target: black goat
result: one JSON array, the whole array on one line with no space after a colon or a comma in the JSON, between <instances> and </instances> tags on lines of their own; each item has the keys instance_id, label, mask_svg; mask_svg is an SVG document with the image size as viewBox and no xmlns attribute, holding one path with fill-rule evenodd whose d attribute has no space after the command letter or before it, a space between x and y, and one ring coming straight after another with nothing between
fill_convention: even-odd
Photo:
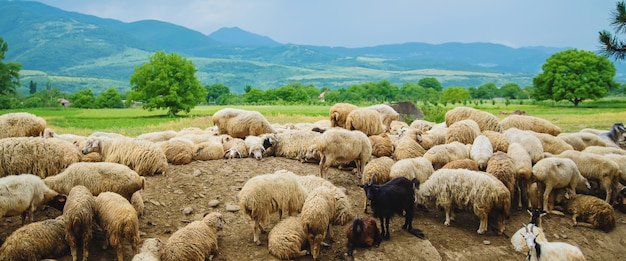
<instances>
[{"instance_id":1,"label":"black goat","mask_svg":"<svg viewBox=\"0 0 626 261\"><path fill-rule=\"evenodd\" d=\"M367 197L371 202L371 207L375 217L379 218L381 223L382 237L389 241L389 221L395 214L402 215L404 210L405 215L405 223L401 228L420 238L424 238L423 232L418 229L413 229L412 224L414 213L414 204L415 200L414 185L416 189L419 185L419 181L415 178L411 181L404 177L397 177L384 184L380 185L369 183L359 186L364 189Z\"/></svg>"},{"instance_id":2,"label":"black goat","mask_svg":"<svg viewBox=\"0 0 626 261\"><path fill-rule=\"evenodd\" d=\"M624 131L625 133L626 131L626 127L621 123L615 123L611 129L610 131L601 133L600 136L601 136L613 142L613 143L619 147L619 143L620 139L622 139Z\"/></svg>"},{"instance_id":3,"label":"black goat","mask_svg":"<svg viewBox=\"0 0 626 261\"><path fill-rule=\"evenodd\" d=\"M528 213L531 215L531 219L529 223L541 228L542 226L541 221L541 217L542 217L548 214L547 213L541 209L537 208L535 208L531 211L530 209L527 209Z\"/></svg>"}]
</instances>

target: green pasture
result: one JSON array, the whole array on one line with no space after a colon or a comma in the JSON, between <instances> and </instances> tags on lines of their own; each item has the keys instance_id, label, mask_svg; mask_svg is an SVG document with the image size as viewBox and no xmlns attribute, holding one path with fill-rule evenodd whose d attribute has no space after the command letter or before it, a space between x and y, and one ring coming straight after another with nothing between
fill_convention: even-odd
<instances>
[{"instance_id":1,"label":"green pasture","mask_svg":"<svg viewBox=\"0 0 626 261\"><path fill-rule=\"evenodd\" d=\"M237 106L197 106L187 114L181 114L177 117L168 117L166 110L159 110L149 111L138 108L116 109L43 108L19 110L2 110L0 114L21 111L29 112L46 119L48 126L60 134L67 133L82 135L88 135L95 131L112 132L130 136L135 136L145 133L166 130L173 130L177 131L189 127L206 128L212 126L211 115L222 108L231 107L259 111L272 123L282 124L289 123L312 122L327 119L329 109L333 104L324 105L309 105ZM626 103L620 100L607 100L598 102L587 103L577 107L565 104L531 104L527 102L523 104L512 102L508 105L503 102L477 104L467 104L466 106L489 112L503 120L510 113L520 109L530 115L546 119L561 127L564 132L574 132L586 128L602 129L607 130L616 122L624 122L626 118ZM441 113L463 104L442 106Z\"/></svg>"}]
</instances>

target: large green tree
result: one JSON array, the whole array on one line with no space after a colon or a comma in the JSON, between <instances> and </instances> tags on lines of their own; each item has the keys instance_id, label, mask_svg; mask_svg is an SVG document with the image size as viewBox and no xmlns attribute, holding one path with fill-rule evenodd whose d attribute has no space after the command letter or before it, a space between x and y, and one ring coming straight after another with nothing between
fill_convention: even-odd
<instances>
[{"instance_id":1,"label":"large green tree","mask_svg":"<svg viewBox=\"0 0 626 261\"><path fill-rule=\"evenodd\" d=\"M533 80L534 89L533 98L537 100L544 100L551 99L555 101L567 100L571 102L576 106L586 99L598 99L607 95L610 88L617 86L617 84L613 79L616 73L616 70L612 62L607 58L590 51L571 49L554 54L548 58L542 67L542 73L536 76Z\"/></svg>"},{"instance_id":2,"label":"large green tree","mask_svg":"<svg viewBox=\"0 0 626 261\"><path fill-rule=\"evenodd\" d=\"M431 88L437 91L442 91L443 88L442 87L440 83L437 79L438 78L430 77L423 77L425 78L421 78L418 82L418 86L419 85L425 88Z\"/></svg>"},{"instance_id":3,"label":"large green tree","mask_svg":"<svg viewBox=\"0 0 626 261\"><path fill-rule=\"evenodd\" d=\"M524 93L522 89L518 84L514 83L508 83L500 87L500 95L503 97L513 99L522 99L525 97Z\"/></svg>"},{"instance_id":4,"label":"large green tree","mask_svg":"<svg viewBox=\"0 0 626 261\"><path fill-rule=\"evenodd\" d=\"M470 99L470 92L466 89L462 87L449 87L444 90L443 91L441 95L440 100L442 103L446 103L450 102L454 104L455 103L461 103Z\"/></svg>"},{"instance_id":5,"label":"large green tree","mask_svg":"<svg viewBox=\"0 0 626 261\"><path fill-rule=\"evenodd\" d=\"M606 30L604 30L599 32L599 40L603 47L601 52L607 56L611 57L611 56L618 60L623 60L626 56L626 42L620 40L617 36ZM623 1L621 1L616 4L616 8L611 14L611 24L614 28L616 34L626 33L626 3Z\"/></svg>"},{"instance_id":6,"label":"large green tree","mask_svg":"<svg viewBox=\"0 0 626 261\"><path fill-rule=\"evenodd\" d=\"M92 90L90 89L83 89L69 96L69 100L71 101L72 107L81 108L94 108L95 106L95 98Z\"/></svg>"},{"instance_id":7,"label":"large green tree","mask_svg":"<svg viewBox=\"0 0 626 261\"><path fill-rule=\"evenodd\" d=\"M168 109L168 115L173 116L182 111L187 113L199 103L204 101L208 92L201 84L195 75L197 71L192 61L186 59L175 53L167 54L163 51L159 51L150 57L150 61L134 68L134 73L130 78L133 92L132 96L142 102L142 108L150 110L157 109Z\"/></svg>"},{"instance_id":8,"label":"large green tree","mask_svg":"<svg viewBox=\"0 0 626 261\"><path fill-rule=\"evenodd\" d=\"M16 101L15 97L16 89L19 85L19 72L21 69L21 64L14 62L3 63L2 61L5 57L5 54L8 50L8 45L0 36L0 109L6 109L14 107Z\"/></svg>"},{"instance_id":9,"label":"large green tree","mask_svg":"<svg viewBox=\"0 0 626 261\"><path fill-rule=\"evenodd\" d=\"M98 108L122 108L123 106L122 98L120 96L118 90L112 87L110 87L95 98L95 106Z\"/></svg>"},{"instance_id":10,"label":"large green tree","mask_svg":"<svg viewBox=\"0 0 626 261\"><path fill-rule=\"evenodd\" d=\"M210 85L206 85L205 88L207 91L206 101L210 104L218 104L218 100L221 96L225 95L230 94L230 90L228 86L225 85L220 83Z\"/></svg>"}]
</instances>

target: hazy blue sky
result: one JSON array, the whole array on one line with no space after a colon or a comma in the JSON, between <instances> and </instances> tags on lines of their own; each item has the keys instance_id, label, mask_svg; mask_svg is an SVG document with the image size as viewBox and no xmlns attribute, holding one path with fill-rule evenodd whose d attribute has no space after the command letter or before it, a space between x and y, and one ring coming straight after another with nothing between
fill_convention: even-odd
<instances>
[{"instance_id":1,"label":"hazy blue sky","mask_svg":"<svg viewBox=\"0 0 626 261\"><path fill-rule=\"evenodd\" d=\"M147 19L156 19L180 25L208 34L224 27L239 27L244 30L269 37L278 42L285 43L332 46L359 47L410 42L442 43L447 42L489 42L505 44L512 47L537 46L570 47L594 51L598 49L598 32L605 29L611 30L609 19L617 1L609 0L301 0L107 0L42 0L41 2L66 10L79 12L128 22Z\"/></svg>"}]
</instances>

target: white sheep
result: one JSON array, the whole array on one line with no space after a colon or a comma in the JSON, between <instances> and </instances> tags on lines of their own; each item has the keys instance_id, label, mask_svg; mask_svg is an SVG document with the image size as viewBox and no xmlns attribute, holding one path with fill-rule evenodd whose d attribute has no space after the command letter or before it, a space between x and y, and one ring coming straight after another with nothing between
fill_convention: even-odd
<instances>
[{"instance_id":1,"label":"white sheep","mask_svg":"<svg viewBox=\"0 0 626 261\"><path fill-rule=\"evenodd\" d=\"M226 140L223 142L224 158L230 159L237 158L247 158L249 155L249 150L246 145L246 143L244 139L238 138L234 138L230 137L230 138ZM253 136L249 136L247 137L251 137Z\"/></svg>"},{"instance_id":2,"label":"white sheep","mask_svg":"<svg viewBox=\"0 0 626 261\"><path fill-rule=\"evenodd\" d=\"M42 135L46 127L46 121L42 118L30 113L24 112L16 112L14 113L7 113L0 116L0 139L4 138L15 137L34 137Z\"/></svg>"},{"instance_id":3,"label":"white sheep","mask_svg":"<svg viewBox=\"0 0 626 261\"><path fill-rule=\"evenodd\" d=\"M136 140L128 138L115 138L115 139L99 137L89 137L81 153L86 154L93 152L99 152L104 162L111 162L123 164L128 166L140 175L147 175L164 174L168 167L167 159L164 153L155 143L142 140Z\"/></svg>"},{"instance_id":4,"label":"white sheep","mask_svg":"<svg viewBox=\"0 0 626 261\"><path fill-rule=\"evenodd\" d=\"M435 170L434 169L431 162L427 159L423 157L412 158L399 160L394 163L391 168L389 175L390 179L402 176L410 180L413 180L413 178L417 178L422 185L425 182Z\"/></svg>"},{"instance_id":5,"label":"white sheep","mask_svg":"<svg viewBox=\"0 0 626 261\"><path fill-rule=\"evenodd\" d=\"M175 165L182 165L190 163L193 161L193 154L195 151L195 144L191 141L187 139L181 138L173 138L169 140L155 143L159 146L166 158L168 163Z\"/></svg>"},{"instance_id":6,"label":"white sheep","mask_svg":"<svg viewBox=\"0 0 626 261\"><path fill-rule=\"evenodd\" d=\"M74 260L78 260L77 247L78 245L82 251L82 260L87 261L89 253L89 243L92 238L93 232L92 227L95 216L95 200L91 192L85 187L81 185L73 187L67 197L67 201L63 209L63 213L65 224L65 237L70 247L71 254ZM81 242L77 242L80 238Z\"/></svg>"},{"instance_id":7,"label":"white sheep","mask_svg":"<svg viewBox=\"0 0 626 261\"><path fill-rule=\"evenodd\" d=\"M22 225L25 224L26 216L28 216L30 222L34 222L34 211L45 204L52 206L58 210L62 210L66 200L66 196L51 189L37 176L30 174L23 174L19 175L13 175L0 178L0 219L3 217L22 215Z\"/></svg>"},{"instance_id":8,"label":"white sheep","mask_svg":"<svg viewBox=\"0 0 626 261\"><path fill-rule=\"evenodd\" d=\"M580 131L582 132L568 133L560 133L557 137L563 140L567 143L571 145L575 150L580 151L584 150L587 146L607 146L606 142L601 139L597 134L588 133Z\"/></svg>"},{"instance_id":9,"label":"white sheep","mask_svg":"<svg viewBox=\"0 0 626 261\"><path fill-rule=\"evenodd\" d=\"M435 170L439 169L449 162L459 159L464 159L469 158L471 144L464 144L456 141L451 143L437 145L429 149L423 156L432 163Z\"/></svg>"},{"instance_id":10,"label":"white sheep","mask_svg":"<svg viewBox=\"0 0 626 261\"><path fill-rule=\"evenodd\" d=\"M626 150L619 148L614 147L598 146L589 146L583 149L582 152L592 153L602 155L613 154L622 155L626 155Z\"/></svg>"},{"instance_id":11,"label":"white sheep","mask_svg":"<svg viewBox=\"0 0 626 261\"><path fill-rule=\"evenodd\" d=\"M420 143L423 141L422 135L422 131L415 129L408 129L402 132L399 139L395 142L393 151L392 156L397 160L419 157L423 156L427 152Z\"/></svg>"},{"instance_id":12,"label":"white sheep","mask_svg":"<svg viewBox=\"0 0 626 261\"><path fill-rule=\"evenodd\" d=\"M366 108L374 110L378 112L380 116L383 125L386 129L386 133L391 131L391 123L399 118L399 113L394 109L390 106L385 104L377 104L379 105L374 105L366 107Z\"/></svg>"},{"instance_id":13,"label":"white sheep","mask_svg":"<svg viewBox=\"0 0 626 261\"><path fill-rule=\"evenodd\" d=\"M294 259L306 255L307 251L302 249L307 240L307 236L305 233L300 217L288 217L277 224L271 229L268 235L268 247L269 253L278 258L283 260L286 259Z\"/></svg>"},{"instance_id":14,"label":"white sheep","mask_svg":"<svg viewBox=\"0 0 626 261\"><path fill-rule=\"evenodd\" d=\"M363 133L359 131L352 131L337 128L327 130L315 139L315 145L307 149L307 154L312 155L317 152L320 156L320 176L326 178L325 174L332 163L348 163L352 161L356 162L357 171L358 175L362 173L363 168L370 158L372 149L371 144L367 136Z\"/></svg>"},{"instance_id":15,"label":"white sheep","mask_svg":"<svg viewBox=\"0 0 626 261\"><path fill-rule=\"evenodd\" d=\"M422 141L420 141L420 145L426 150L428 150L436 145L445 144L447 138L448 128L445 124L445 122L434 125L428 132L422 134Z\"/></svg>"},{"instance_id":16,"label":"white sheep","mask_svg":"<svg viewBox=\"0 0 626 261\"><path fill-rule=\"evenodd\" d=\"M302 162L309 160L306 156L307 150L310 146L314 145L316 138L320 136L322 133L308 130L304 131L296 130L266 136L263 143L268 145L263 147L267 147L268 153L270 155L278 157L284 157L290 159L298 160ZM319 158L315 158L315 162L319 160Z\"/></svg>"},{"instance_id":17,"label":"white sheep","mask_svg":"<svg viewBox=\"0 0 626 261\"><path fill-rule=\"evenodd\" d=\"M348 198L345 192L345 188L341 188L336 186L331 182L325 179L315 175L306 175L298 177L300 183L307 191L307 193L320 186L325 186L329 188L334 193L335 201L335 214L331 224L335 225L344 225L353 219L352 206L353 205Z\"/></svg>"},{"instance_id":18,"label":"white sheep","mask_svg":"<svg viewBox=\"0 0 626 261\"><path fill-rule=\"evenodd\" d=\"M569 150L575 149L569 144L562 139L559 138L550 134L536 132L532 131L527 131L532 134L540 140L542 144L543 150L545 152L553 154L558 154L564 151Z\"/></svg>"},{"instance_id":19,"label":"white sheep","mask_svg":"<svg viewBox=\"0 0 626 261\"><path fill-rule=\"evenodd\" d=\"M0 170L0 177L28 173L36 175L42 178L58 174L69 165L80 160L80 151L72 143L59 139L45 139L41 137L16 137L12 138L6 138L0 139Z\"/></svg>"},{"instance_id":20,"label":"white sheep","mask_svg":"<svg viewBox=\"0 0 626 261\"><path fill-rule=\"evenodd\" d=\"M391 122L390 125L389 133L393 135L398 134L398 130L404 127L409 127L409 126L406 122L399 120L395 120Z\"/></svg>"},{"instance_id":21,"label":"white sheep","mask_svg":"<svg viewBox=\"0 0 626 261\"><path fill-rule=\"evenodd\" d=\"M335 103L329 110L329 115L330 119L331 127L338 127L345 128L346 119L347 119L349 113L353 110L358 109L357 105L353 105L348 103Z\"/></svg>"},{"instance_id":22,"label":"white sheep","mask_svg":"<svg viewBox=\"0 0 626 261\"><path fill-rule=\"evenodd\" d=\"M479 169L483 170L487 167L487 163L492 154L494 150L492 145L489 139L484 135L480 135L475 138L470 151L470 158L478 163Z\"/></svg>"},{"instance_id":23,"label":"white sheep","mask_svg":"<svg viewBox=\"0 0 626 261\"><path fill-rule=\"evenodd\" d=\"M166 261L193 260L210 260L217 254L219 249L218 244L217 232L223 229L223 225L225 222L223 215L219 212L206 213L201 221L195 221L190 223L186 226L178 230L171 235L161 250L161 260Z\"/></svg>"},{"instance_id":24,"label":"white sheep","mask_svg":"<svg viewBox=\"0 0 626 261\"><path fill-rule=\"evenodd\" d=\"M431 129L437 124L434 122L419 119L415 119L409 126L411 128L413 128L421 130L423 132L429 131Z\"/></svg>"},{"instance_id":25,"label":"white sheep","mask_svg":"<svg viewBox=\"0 0 626 261\"><path fill-rule=\"evenodd\" d=\"M526 150L521 144L517 143L511 143L508 148L507 153L511 159L513 163L516 175L516 189L519 191L517 200L518 208L522 208L524 205L528 206L528 186L530 185L532 176L532 161L529 154Z\"/></svg>"},{"instance_id":26,"label":"white sheep","mask_svg":"<svg viewBox=\"0 0 626 261\"><path fill-rule=\"evenodd\" d=\"M548 213L552 210L548 203L549 196L553 189L564 188L568 188L572 194L576 194L576 187L579 183L583 183L587 188L591 188L586 178L582 176L575 162L568 158L548 157L539 161L534 165L532 170L533 176L533 180L539 181L544 186L542 198L543 198L543 210Z\"/></svg>"},{"instance_id":27,"label":"white sheep","mask_svg":"<svg viewBox=\"0 0 626 261\"><path fill-rule=\"evenodd\" d=\"M257 136L247 136L244 141L245 149L247 150L243 155L251 156L258 160L262 159L264 153L265 153L266 149L263 144L264 140L264 138Z\"/></svg>"},{"instance_id":28,"label":"white sheep","mask_svg":"<svg viewBox=\"0 0 626 261\"><path fill-rule=\"evenodd\" d=\"M494 151L500 151L507 152L510 143L509 142L506 138L503 133L492 131L486 130L488 131L482 131L482 135L484 135L489 139Z\"/></svg>"},{"instance_id":29,"label":"white sheep","mask_svg":"<svg viewBox=\"0 0 626 261\"><path fill-rule=\"evenodd\" d=\"M500 121L500 124L504 130L511 128L516 128L522 130L527 130L542 133L548 134L554 136L558 136L561 132L561 128L549 121L538 117L526 115L522 115L512 114Z\"/></svg>"},{"instance_id":30,"label":"white sheep","mask_svg":"<svg viewBox=\"0 0 626 261\"><path fill-rule=\"evenodd\" d=\"M455 122L468 119L474 120L479 126L481 131L490 130L498 132L502 132L502 128L497 117L491 113L468 107L459 106L445 113L445 122L447 126L451 126Z\"/></svg>"},{"instance_id":31,"label":"white sheep","mask_svg":"<svg viewBox=\"0 0 626 261\"><path fill-rule=\"evenodd\" d=\"M43 136L45 141L52 138L64 140L71 143L76 147L79 152L80 156L80 161L87 162L100 162L101 160L99 153L95 152L84 155L79 151L83 148L86 143L88 137L85 136L78 135L72 134L58 134L50 128L45 128Z\"/></svg>"},{"instance_id":32,"label":"white sheep","mask_svg":"<svg viewBox=\"0 0 626 261\"><path fill-rule=\"evenodd\" d=\"M196 143L196 150L193 155L193 159L201 161L214 160L222 159L224 155L223 143L222 143L221 139L210 138L212 139L206 139L206 141Z\"/></svg>"},{"instance_id":33,"label":"white sheep","mask_svg":"<svg viewBox=\"0 0 626 261\"><path fill-rule=\"evenodd\" d=\"M298 176L292 173L285 171L278 171L275 173L260 175L250 178L243 186L237 196L241 208L245 216L249 217L253 222L252 226L253 230L253 242L260 246L259 235L261 231L261 223L267 223L271 214L275 212L279 212L279 220L284 212L290 214L300 212L302 206L307 194L307 192L298 181Z\"/></svg>"},{"instance_id":34,"label":"white sheep","mask_svg":"<svg viewBox=\"0 0 626 261\"><path fill-rule=\"evenodd\" d=\"M0 260L40 260L46 258L62 258L67 252L69 247L65 238L65 231L63 218L60 215L58 218L45 220L28 224L16 230L8 236L0 248Z\"/></svg>"},{"instance_id":35,"label":"white sheep","mask_svg":"<svg viewBox=\"0 0 626 261\"><path fill-rule=\"evenodd\" d=\"M137 190L139 191L134 192L131 197L130 202L133 206L137 212L138 216L139 217L140 217L144 216L145 212L145 207L143 199L141 192L141 190Z\"/></svg>"},{"instance_id":36,"label":"white sheep","mask_svg":"<svg viewBox=\"0 0 626 261\"><path fill-rule=\"evenodd\" d=\"M351 111L348 115L346 119L345 129L350 130L357 130L363 132L366 136L376 135L380 134L384 132L384 127L380 115L377 111L371 109L365 108L359 108Z\"/></svg>"},{"instance_id":37,"label":"white sheep","mask_svg":"<svg viewBox=\"0 0 626 261\"><path fill-rule=\"evenodd\" d=\"M178 134L179 133L173 130L167 130L165 131L161 131L146 133L140 135L136 137L135 138L135 139L142 140L146 140L154 142L161 142L169 140L177 136Z\"/></svg>"},{"instance_id":38,"label":"white sheep","mask_svg":"<svg viewBox=\"0 0 626 261\"><path fill-rule=\"evenodd\" d=\"M103 249L107 249L109 244L115 248L117 260L123 261L123 249L122 245L123 241L130 241L133 256L138 253L139 235L139 227L137 214L135 210L128 200L116 193L112 192L102 192L95 198L96 210L96 223L104 230L105 234Z\"/></svg>"},{"instance_id":39,"label":"white sheep","mask_svg":"<svg viewBox=\"0 0 626 261\"><path fill-rule=\"evenodd\" d=\"M490 212L497 216L498 224L498 235L502 234L505 229L504 217L509 218L511 202L510 193L506 187L496 178L490 175L480 172L463 169L439 169L432 174L427 181L419 186L419 201L429 206L433 204L444 209L446 215L446 219L444 225L449 226L454 217L452 211L454 207L465 209L473 209L474 213L480 220L480 225L477 231L479 234L483 234L487 231L488 223L488 216Z\"/></svg>"},{"instance_id":40,"label":"white sheep","mask_svg":"<svg viewBox=\"0 0 626 261\"><path fill-rule=\"evenodd\" d=\"M140 246L139 253L133 257L132 261L161 261L160 255L160 251L164 244L159 238L149 238L141 240Z\"/></svg>"},{"instance_id":41,"label":"white sheep","mask_svg":"<svg viewBox=\"0 0 626 261\"><path fill-rule=\"evenodd\" d=\"M258 136L267 133L277 133L264 116L259 111L252 111L230 108L226 108L218 111L213 114L212 119L213 124L218 127L219 134L227 134L236 138L244 138L247 136Z\"/></svg>"},{"instance_id":42,"label":"white sheep","mask_svg":"<svg viewBox=\"0 0 626 261\"><path fill-rule=\"evenodd\" d=\"M514 143L516 142L522 145L526 150L529 154L534 165L538 161L542 159L544 156L543 144L541 142L537 137L530 133L526 131L518 129L513 127L506 130L504 133L505 136L510 143Z\"/></svg>"},{"instance_id":43,"label":"white sheep","mask_svg":"<svg viewBox=\"0 0 626 261\"><path fill-rule=\"evenodd\" d=\"M88 188L92 194L96 196L103 192L109 191L117 193L130 200L132 194L139 190L144 188L145 178L140 176L128 167L122 164L107 162L99 162L95 163L87 162L79 162L71 165L60 174L46 178L43 181L47 186L54 190L64 194L69 193L72 188L77 185L82 185Z\"/></svg>"},{"instance_id":44,"label":"white sheep","mask_svg":"<svg viewBox=\"0 0 626 261\"><path fill-rule=\"evenodd\" d=\"M383 133L384 134L374 135L368 137L372 146L372 156L377 157L382 157L384 156L391 157L394 151L394 146L390 137L390 135L394 135L393 134Z\"/></svg>"},{"instance_id":45,"label":"white sheep","mask_svg":"<svg viewBox=\"0 0 626 261\"><path fill-rule=\"evenodd\" d=\"M618 164L602 155L600 155L572 150L569 150L555 156L559 157L572 159L577 166L582 176L589 180L597 180L606 192L605 201L609 203L613 192L612 189L613 182L617 182L617 178L620 176L621 170Z\"/></svg>"},{"instance_id":46,"label":"white sheep","mask_svg":"<svg viewBox=\"0 0 626 261\"><path fill-rule=\"evenodd\" d=\"M477 171L479 171L479 167L478 163L474 160L470 159L458 159L449 162L445 164L442 168L451 169L467 169Z\"/></svg>"},{"instance_id":47,"label":"white sheep","mask_svg":"<svg viewBox=\"0 0 626 261\"><path fill-rule=\"evenodd\" d=\"M450 143L456 141L460 142L464 144L472 144L477 136L481 134L481 131L479 126L475 121L470 119L464 120L459 120L448 126L448 131L446 135L446 143Z\"/></svg>"},{"instance_id":48,"label":"white sheep","mask_svg":"<svg viewBox=\"0 0 626 261\"><path fill-rule=\"evenodd\" d=\"M578 247L562 242L541 242L536 240L537 236L533 227L525 227L529 229L522 234L529 250L527 260L533 261L554 260L561 260L582 261L586 260L582 252Z\"/></svg>"},{"instance_id":49,"label":"white sheep","mask_svg":"<svg viewBox=\"0 0 626 261\"><path fill-rule=\"evenodd\" d=\"M332 191L328 188L324 186L320 186L309 192L305 200L302 208L301 219L304 231L307 236L313 260L319 260L320 249L324 240L327 236L331 238L333 237L331 226L335 209L335 199Z\"/></svg>"}]
</instances>

